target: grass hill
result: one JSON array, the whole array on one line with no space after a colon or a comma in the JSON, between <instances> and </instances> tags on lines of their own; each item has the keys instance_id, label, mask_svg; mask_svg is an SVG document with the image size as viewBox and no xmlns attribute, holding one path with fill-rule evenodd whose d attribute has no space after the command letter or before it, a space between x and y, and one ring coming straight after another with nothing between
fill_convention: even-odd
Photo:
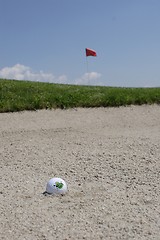
<instances>
[{"instance_id":1,"label":"grass hill","mask_svg":"<svg viewBox=\"0 0 160 240\"><path fill-rule=\"evenodd\" d=\"M160 104L160 88L132 88L114 87L92 86L67 85L61 84L46 83L26 81L0 79L0 112L11 112L27 110L31 110L59 108L63 109L67 108L86 107L84 108L93 107L115 107L131 105L154 104Z\"/></svg>"}]
</instances>

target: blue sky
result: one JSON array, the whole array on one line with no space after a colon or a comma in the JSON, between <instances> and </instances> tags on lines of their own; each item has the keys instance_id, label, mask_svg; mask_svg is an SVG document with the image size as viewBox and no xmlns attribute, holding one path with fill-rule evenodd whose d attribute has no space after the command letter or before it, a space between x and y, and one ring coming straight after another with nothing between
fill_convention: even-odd
<instances>
[{"instance_id":1,"label":"blue sky","mask_svg":"<svg viewBox=\"0 0 160 240\"><path fill-rule=\"evenodd\" d=\"M63 83L131 87L155 87L160 86L160 0L0 0L0 29L1 33L0 42L0 77L5 78ZM85 57L85 48L89 48L94 49L97 53L97 57Z\"/></svg>"}]
</instances>

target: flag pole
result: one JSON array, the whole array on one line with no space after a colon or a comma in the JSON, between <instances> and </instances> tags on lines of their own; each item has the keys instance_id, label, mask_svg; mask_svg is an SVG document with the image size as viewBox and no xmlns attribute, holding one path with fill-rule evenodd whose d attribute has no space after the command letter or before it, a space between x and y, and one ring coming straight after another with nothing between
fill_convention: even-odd
<instances>
[{"instance_id":1,"label":"flag pole","mask_svg":"<svg viewBox=\"0 0 160 240\"><path fill-rule=\"evenodd\" d=\"M89 73L88 62L87 55L86 58L86 65L87 71L87 75L88 85L89 83Z\"/></svg>"},{"instance_id":2,"label":"flag pole","mask_svg":"<svg viewBox=\"0 0 160 240\"><path fill-rule=\"evenodd\" d=\"M88 48L84 49L86 50L86 59L87 69L88 83L89 85L89 76L88 63L87 57L89 56L93 56L96 57L97 55L96 51Z\"/></svg>"}]
</instances>

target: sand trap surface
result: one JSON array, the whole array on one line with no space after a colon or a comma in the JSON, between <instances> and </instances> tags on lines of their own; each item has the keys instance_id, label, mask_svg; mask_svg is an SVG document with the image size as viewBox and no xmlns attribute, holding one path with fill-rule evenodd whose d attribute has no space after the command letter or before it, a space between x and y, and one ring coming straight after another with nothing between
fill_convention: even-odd
<instances>
[{"instance_id":1,"label":"sand trap surface","mask_svg":"<svg viewBox=\"0 0 160 240\"><path fill-rule=\"evenodd\" d=\"M0 235L2 240L75 240L79 239L94 240L104 239L115 240L128 240L132 239L141 240L160 240L160 106L156 105L149 106L135 106L115 108L81 109L59 110L42 110L34 112L10 113L0 113L0 120ZM61 177L67 182L69 191L65 196L43 196L47 181L53 177Z\"/></svg>"}]
</instances>

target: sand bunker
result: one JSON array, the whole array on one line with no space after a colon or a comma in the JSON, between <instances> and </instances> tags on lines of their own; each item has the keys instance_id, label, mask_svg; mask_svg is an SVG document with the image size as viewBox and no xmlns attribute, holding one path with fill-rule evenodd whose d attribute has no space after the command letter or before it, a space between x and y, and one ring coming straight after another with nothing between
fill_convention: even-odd
<instances>
[{"instance_id":1,"label":"sand bunker","mask_svg":"<svg viewBox=\"0 0 160 240\"><path fill-rule=\"evenodd\" d=\"M135 106L115 108L57 110L43 110L34 112L10 113L0 113L0 231L0 235L2 240L52 240L56 239L63 240L92 239L92 240L107 239L113 240L120 239L125 240L134 239L139 240L160 239L160 106L156 105L149 106ZM53 177L61 177L68 183L68 193L64 196L47 196L43 195L48 180Z\"/></svg>"}]
</instances>

